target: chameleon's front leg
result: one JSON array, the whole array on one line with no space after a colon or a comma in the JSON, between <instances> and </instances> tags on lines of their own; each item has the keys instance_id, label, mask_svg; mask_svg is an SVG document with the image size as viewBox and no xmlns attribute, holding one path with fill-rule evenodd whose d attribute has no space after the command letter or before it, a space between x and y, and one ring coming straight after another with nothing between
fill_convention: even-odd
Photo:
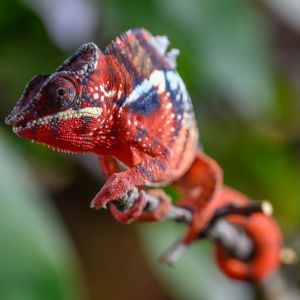
<instances>
[{"instance_id":1,"label":"chameleon's front leg","mask_svg":"<svg viewBox=\"0 0 300 300\"><path fill-rule=\"evenodd\" d=\"M164 163L157 160L159 159L148 159L143 161L139 164L125 171L121 172L114 173L110 175L102 188L92 201L91 206L99 209L104 206L109 202L114 200L121 199L130 191L134 188L146 185L147 182L151 182L156 178L160 176L160 174L164 172Z\"/></svg>"},{"instance_id":2,"label":"chameleon's front leg","mask_svg":"<svg viewBox=\"0 0 300 300\"><path fill-rule=\"evenodd\" d=\"M98 209L109 203L109 206L112 213L117 220L123 223L128 223L141 217L141 220L161 219L162 214L159 209L149 216L146 214L142 216L143 210L146 205L146 201L143 193L139 192L133 206L128 210L125 213L119 210L111 201L124 198L131 191L137 187L146 185L149 182L151 182L160 177L166 169L166 163L156 158L144 160L139 164L123 172L117 172L119 169L116 161L112 158L105 157L101 159L101 164L105 174L108 179L98 194L94 198L90 206ZM160 197L163 202L171 202L169 198L161 193Z\"/></svg>"},{"instance_id":3,"label":"chameleon's front leg","mask_svg":"<svg viewBox=\"0 0 300 300\"><path fill-rule=\"evenodd\" d=\"M113 203L109 203L109 208L111 213L116 220L122 223L129 223L139 218L141 215L146 204L143 194L137 193L130 195L135 198L133 200L133 205L129 208L125 210L121 210ZM100 156L99 159L100 165L106 180L112 175L120 172L120 168L115 158L111 156ZM93 207L93 201L91 205Z\"/></svg>"},{"instance_id":4,"label":"chameleon's front leg","mask_svg":"<svg viewBox=\"0 0 300 300\"><path fill-rule=\"evenodd\" d=\"M144 165L148 164L148 161L144 161L137 165L132 168L122 172L115 172L109 176L104 185L92 201L91 206L97 209L101 208L111 201L121 199L126 196L128 192L132 190L136 187L145 185L151 176L151 172L146 169Z\"/></svg>"}]
</instances>

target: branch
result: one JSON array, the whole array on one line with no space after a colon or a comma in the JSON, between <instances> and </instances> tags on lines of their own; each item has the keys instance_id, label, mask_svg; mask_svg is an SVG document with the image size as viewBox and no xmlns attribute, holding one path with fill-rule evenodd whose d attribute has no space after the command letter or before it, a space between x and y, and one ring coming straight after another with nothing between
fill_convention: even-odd
<instances>
[{"instance_id":1,"label":"branch","mask_svg":"<svg viewBox=\"0 0 300 300\"><path fill-rule=\"evenodd\" d=\"M235 225L224 219L225 215L232 214L249 215L255 212L262 212L269 215L272 211L272 205L268 202L263 202L261 203L255 203L246 207L237 207L230 205L217 210L216 211L212 220L205 231L199 237L199 239L206 237L212 242L220 244L233 256L241 260L248 260L252 255L254 250L254 246L251 239L241 227ZM161 256L160 261L165 264L172 265L184 254L188 247L188 246L182 243L180 239L179 239ZM167 219L175 221L175 222L189 224L192 219L192 212L185 208L174 205L172 205L167 215ZM152 212L160 205L160 199L152 195L146 193L145 195L147 203L145 211ZM136 198L137 190L130 195L133 195L122 204L128 207L132 206Z\"/></svg>"}]
</instances>

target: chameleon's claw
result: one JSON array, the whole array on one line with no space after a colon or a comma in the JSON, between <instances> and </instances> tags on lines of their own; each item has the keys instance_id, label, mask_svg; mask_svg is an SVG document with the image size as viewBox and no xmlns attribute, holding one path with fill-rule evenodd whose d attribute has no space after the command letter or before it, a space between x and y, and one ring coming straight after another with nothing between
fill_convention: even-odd
<instances>
[{"instance_id":1,"label":"chameleon's claw","mask_svg":"<svg viewBox=\"0 0 300 300\"><path fill-rule=\"evenodd\" d=\"M99 194L102 192L100 191L93 199L90 204L90 207L96 209L100 209L106 207L106 206L109 201L107 200L101 199L101 196Z\"/></svg>"},{"instance_id":2,"label":"chameleon's claw","mask_svg":"<svg viewBox=\"0 0 300 300\"><path fill-rule=\"evenodd\" d=\"M139 219L143 212L147 203L145 196L145 192L143 191L138 192L136 188L130 193L128 201L130 205L130 202L132 202L132 205L126 208L122 210L118 208L118 206L113 203L112 202L109 206L110 210L114 218L121 223L128 224L134 221Z\"/></svg>"},{"instance_id":3,"label":"chameleon's claw","mask_svg":"<svg viewBox=\"0 0 300 300\"><path fill-rule=\"evenodd\" d=\"M93 199L90 205L91 207L92 208L99 209L105 206L110 202L115 200L122 199L126 196L128 192L134 188L134 186L131 186L130 182L125 178L123 178L127 175L123 173L117 173L110 176L102 188L98 193Z\"/></svg>"}]
</instances>

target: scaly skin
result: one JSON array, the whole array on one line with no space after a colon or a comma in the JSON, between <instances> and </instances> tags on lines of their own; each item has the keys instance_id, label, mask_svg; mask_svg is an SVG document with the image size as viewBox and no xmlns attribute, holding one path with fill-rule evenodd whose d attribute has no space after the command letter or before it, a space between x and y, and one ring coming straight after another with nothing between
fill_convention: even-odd
<instances>
[{"instance_id":1,"label":"scaly skin","mask_svg":"<svg viewBox=\"0 0 300 300\"><path fill-rule=\"evenodd\" d=\"M170 53L165 53L168 41L164 38L155 38L144 30L133 30L122 35L109 45L103 54L94 43L85 44L69 59L50 76L42 75L35 77L29 84L20 100L6 122L12 126L17 135L46 144L63 151L80 152L93 152L102 157L109 156L120 161L127 167L126 171L110 176L105 185L93 201L93 206L99 208L114 199L121 198L134 187L152 183L169 183L180 177L188 168L194 158L197 147L198 136L191 102L184 85L175 69L175 57Z\"/></svg>"},{"instance_id":2,"label":"scaly skin","mask_svg":"<svg viewBox=\"0 0 300 300\"><path fill-rule=\"evenodd\" d=\"M136 187L154 186L172 183L183 192L183 199L179 204L193 210L193 221L182 243L188 244L195 240L209 222L222 197L222 171L216 162L204 154L198 147L198 133L191 101L184 84L176 70L176 57L178 50L166 51L169 42L166 37L155 37L143 29L134 29L123 34L110 44L103 53L94 43L85 44L72 56L68 59L51 75L38 75L31 80L11 114L6 118L6 123L13 126L14 132L19 136L51 146L56 150L79 153L92 152L98 156L107 181L92 201L91 206L99 209L108 203L114 217L120 221L127 223L135 219L144 220L159 220L163 218L170 202L162 190L148 190L161 199L163 209L152 214L142 213L145 202L141 191L135 205L128 213L121 212L111 201L124 198ZM125 170L121 171L120 162Z\"/></svg>"}]
</instances>

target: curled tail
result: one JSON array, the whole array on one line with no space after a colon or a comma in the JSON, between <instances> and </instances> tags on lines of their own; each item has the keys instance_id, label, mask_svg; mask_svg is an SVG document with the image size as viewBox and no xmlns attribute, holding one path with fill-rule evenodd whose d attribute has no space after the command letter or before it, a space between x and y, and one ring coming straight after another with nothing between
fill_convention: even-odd
<instances>
[{"instance_id":1,"label":"curled tail","mask_svg":"<svg viewBox=\"0 0 300 300\"><path fill-rule=\"evenodd\" d=\"M212 219L217 209L230 205L237 207L246 207L250 205L250 200L244 195L228 187L223 186L222 177L222 170L215 161L199 151L191 167L183 177L175 185L180 191L184 199L177 204L190 209L193 213L193 219L189 226L188 230L182 239L182 244L189 244L198 239L201 233L204 232ZM224 218L230 222L245 231L253 243L253 255L248 259L244 261L237 258L227 252L225 248L218 244L215 245L215 252L216 260L221 270L231 278L256 282L264 280L269 275L280 265L280 254L282 247L282 236L279 227L273 218L261 212L257 212L249 215L243 215L231 214Z\"/></svg>"}]
</instances>

